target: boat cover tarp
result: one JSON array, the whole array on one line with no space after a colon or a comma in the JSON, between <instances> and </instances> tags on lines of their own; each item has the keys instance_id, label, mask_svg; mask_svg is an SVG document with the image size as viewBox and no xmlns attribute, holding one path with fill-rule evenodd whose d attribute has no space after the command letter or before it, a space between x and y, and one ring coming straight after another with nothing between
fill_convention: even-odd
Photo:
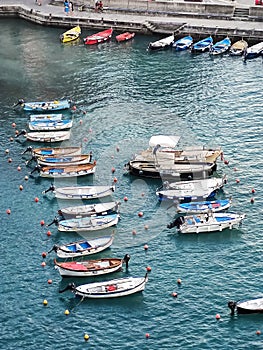
<instances>
[{"instance_id":1,"label":"boat cover tarp","mask_svg":"<svg viewBox=\"0 0 263 350\"><path fill-rule=\"evenodd\" d=\"M180 136L168 135L155 135L151 137L149 141L149 146L152 147L159 145L162 147L167 147L174 148L178 143L180 139Z\"/></svg>"}]
</instances>

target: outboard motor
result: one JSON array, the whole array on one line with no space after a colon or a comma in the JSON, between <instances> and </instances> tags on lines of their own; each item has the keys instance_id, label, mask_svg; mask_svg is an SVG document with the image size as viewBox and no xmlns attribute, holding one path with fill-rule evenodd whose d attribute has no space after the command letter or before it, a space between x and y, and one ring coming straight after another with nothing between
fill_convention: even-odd
<instances>
[{"instance_id":1,"label":"outboard motor","mask_svg":"<svg viewBox=\"0 0 263 350\"><path fill-rule=\"evenodd\" d=\"M178 216L180 217L177 217L174 221L167 225L167 228L172 229L170 228L176 227L178 230L180 227L184 222L184 217L182 216Z\"/></svg>"},{"instance_id":2,"label":"outboard motor","mask_svg":"<svg viewBox=\"0 0 263 350\"><path fill-rule=\"evenodd\" d=\"M33 174L36 170L39 174L42 168L40 165L36 165L33 170L32 170L30 174Z\"/></svg>"},{"instance_id":3,"label":"outboard motor","mask_svg":"<svg viewBox=\"0 0 263 350\"><path fill-rule=\"evenodd\" d=\"M69 283L64 289L60 290L59 289L59 293L62 293L68 290L74 291L76 289L76 285L73 283Z\"/></svg>"},{"instance_id":4,"label":"outboard motor","mask_svg":"<svg viewBox=\"0 0 263 350\"><path fill-rule=\"evenodd\" d=\"M32 146L28 146L22 153L22 155L23 155L28 152L34 153L33 152L33 147Z\"/></svg>"},{"instance_id":5,"label":"outboard motor","mask_svg":"<svg viewBox=\"0 0 263 350\"><path fill-rule=\"evenodd\" d=\"M27 133L28 132L24 129L20 131L21 132L16 135L15 134L15 138L16 138L22 135L26 135Z\"/></svg>"},{"instance_id":6,"label":"outboard motor","mask_svg":"<svg viewBox=\"0 0 263 350\"><path fill-rule=\"evenodd\" d=\"M21 106L25 103L24 99L19 99L17 103L13 105L13 108L19 105L20 106Z\"/></svg>"},{"instance_id":7,"label":"outboard motor","mask_svg":"<svg viewBox=\"0 0 263 350\"><path fill-rule=\"evenodd\" d=\"M236 304L238 304L234 301L229 301L228 303L228 307L229 307L231 311L231 315L234 315L236 307Z\"/></svg>"},{"instance_id":8,"label":"outboard motor","mask_svg":"<svg viewBox=\"0 0 263 350\"><path fill-rule=\"evenodd\" d=\"M54 219L50 224L46 225L48 227L52 225L53 224L55 224L57 227L59 224L59 220L56 216Z\"/></svg>"},{"instance_id":9,"label":"outboard motor","mask_svg":"<svg viewBox=\"0 0 263 350\"><path fill-rule=\"evenodd\" d=\"M41 192L43 193L41 194L45 194L50 191L54 192L55 191L55 187L54 184L51 184L49 188L46 190Z\"/></svg>"},{"instance_id":10,"label":"outboard motor","mask_svg":"<svg viewBox=\"0 0 263 350\"><path fill-rule=\"evenodd\" d=\"M128 269L128 264L130 259L130 255L129 254L125 254L124 259L123 257L123 262L127 263L126 264L126 269Z\"/></svg>"},{"instance_id":11,"label":"outboard motor","mask_svg":"<svg viewBox=\"0 0 263 350\"><path fill-rule=\"evenodd\" d=\"M50 253L54 250L56 252L57 252L59 247L56 245L55 245L47 252Z\"/></svg>"}]
</instances>

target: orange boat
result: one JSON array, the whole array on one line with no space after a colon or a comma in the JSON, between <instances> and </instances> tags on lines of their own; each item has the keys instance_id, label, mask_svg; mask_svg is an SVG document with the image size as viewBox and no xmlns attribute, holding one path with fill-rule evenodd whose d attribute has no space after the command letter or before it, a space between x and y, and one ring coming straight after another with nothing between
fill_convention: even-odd
<instances>
[{"instance_id":1,"label":"orange boat","mask_svg":"<svg viewBox=\"0 0 263 350\"><path fill-rule=\"evenodd\" d=\"M122 33L116 36L116 40L117 42L121 42L129 40L133 38L134 38L135 34L133 31L133 33L127 32L123 33Z\"/></svg>"},{"instance_id":2,"label":"orange boat","mask_svg":"<svg viewBox=\"0 0 263 350\"><path fill-rule=\"evenodd\" d=\"M112 38L113 29L111 28L108 29L97 33L87 37L82 40L84 40L84 44L89 45L97 44L110 40L111 36Z\"/></svg>"}]
</instances>

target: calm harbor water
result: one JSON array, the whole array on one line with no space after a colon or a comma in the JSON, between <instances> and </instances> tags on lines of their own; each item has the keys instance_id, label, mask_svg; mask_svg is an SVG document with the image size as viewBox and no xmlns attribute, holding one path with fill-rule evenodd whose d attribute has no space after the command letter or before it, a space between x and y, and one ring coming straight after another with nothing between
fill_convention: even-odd
<instances>
[{"instance_id":1,"label":"calm harbor water","mask_svg":"<svg viewBox=\"0 0 263 350\"><path fill-rule=\"evenodd\" d=\"M262 296L262 254L263 244L262 223L262 90L263 74L261 58L245 63L241 59L227 56L212 58L207 54L193 56L188 52L178 53L167 51L150 54L146 51L148 43L158 38L137 35L134 40L120 45L113 41L99 46L85 47L80 43L61 45L58 39L62 29L41 27L20 20L0 19L2 33L0 51L0 82L1 200L0 204L2 233L0 263L2 267L0 349L114 349L235 349L263 349L262 336L255 335L257 330L263 331L261 315L231 316L227 304L228 300ZM58 293L70 280L62 280L54 267L54 252L46 257L46 266L42 267L42 252L48 252L55 243L67 242L81 238L75 233L59 233L54 226L50 226L51 236L47 236L48 228L40 225L40 221L51 222L59 208L66 204L41 193L50 186L50 181L36 176L25 179L33 168L27 167L21 153L30 143L18 139L10 141L16 131L27 127L28 115L14 110L12 106L19 99L44 101L63 97L72 98L76 105L71 140L63 142L63 146L82 145L85 152L92 150L97 163L96 175L76 180L55 181L55 185L76 184L110 184L117 177L115 199L121 201L121 220L117 227L107 232L116 234L113 247L99 255L122 257L128 252L131 256L129 270L106 277L130 276L144 276L147 265L152 268L145 291L141 294L114 300L88 300L81 302L70 293ZM181 134L183 143L222 147L229 165L218 162L219 172L228 174L228 182L221 196L233 196L233 211L245 212L247 216L241 228L212 234L180 235L165 227L174 216L174 211L165 204L159 204L154 192L161 182L134 178L124 173L124 164L138 151L147 148L149 138L155 134ZM76 284L87 283L88 279L77 279ZM83 338L85 332L91 337L86 344ZM144 217L138 217L138 211L143 211ZM48 300L48 306L43 306L43 299ZM171 297L173 292L179 293L177 298ZM220 314L220 320L216 320L216 314ZM182 285L176 284L180 277ZM150 247L144 251L145 243ZM5 214L8 208L12 214ZM71 311L67 317L65 310Z\"/></svg>"}]
</instances>

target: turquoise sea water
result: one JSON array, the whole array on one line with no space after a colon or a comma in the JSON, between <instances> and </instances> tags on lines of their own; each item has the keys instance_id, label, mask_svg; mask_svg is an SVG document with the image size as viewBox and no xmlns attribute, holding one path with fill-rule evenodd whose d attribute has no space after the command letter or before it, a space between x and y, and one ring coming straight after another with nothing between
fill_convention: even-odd
<instances>
[{"instance_id":1,"label":"turquoise sea water","mask_svg":"<svg viewBox=\"0 0 263 350\"><path fill-rule=\"evenodd\" d=\"M263 73L261 58L245 63L239 58L226 56L213 58L207 54L192 56L187 52L178 53L167 51L150 54L146 51L148 43L158 38L138 35L130 42L118 44L113 41L99 46L84 47L81 42L63 46L58 39L62 29L41 27L20 20L0 19L2 33L0 51L0 120L1 218L0 263L2 268L1 285L1 322L0 349L7 349L150 349L263 349L262 336L255 333L262 328L262 315L231 316L227 304L228 300L262 296L262 251L263 247L262 220L262 92ZM45 258L46 266L42 267L42 252L47 252L56 243L68 242L80 238L76 233L59 233L54 226L50 227L52 235L47 237L48 228L40 225L40 221L51 222L59 208L66 204L41 193L49 187L50 180L36 177L25 178L33 168L26 167L21 153L30 143L16 140L10 141L16 131L27 127L28 115L14 110L12 106L19 98L44 101L63 97L73 98L76 106L71 139L61 145L82 145L85 152L92 150L97 163L97 170L94 176L73 180L56 181L54 185L75 184L111 184L115 176L118 180L113 198L121 201L121 220L116 228L109 231L116 235L112 248L98 255L122 257L128 252L131 256L129 270L106 277L131 276L144 276L147 265L152 268L145 291L141 294L113 300L86 300L81 302L68 292L59 295L58 291L67 285L70 279L62 280L53 265L54 251ZM219 172L227 174L229 180L221 197L233 197L233 211L245 212L247 216L241 228L217 233L194 235L180 235L165 227L174 216L173 208L167 210L168 204L159 204L154 192L161 182L135 178L126 174L123 167L133 154L147 147L149 138L155 134L181 134L184 143L222 147L229 165L218 162ZM76 279L76 284L87 283L88 279ZM84 333L91 337L88 342L84 341ZM141 211L145 214L141 219L137 214ZM177 299L172 296L173 292L179 293ZM48 306L42 306L45 298L48 302ZM180 286L176 283L179 278L183 281ZM7 209L12 210L10 215L5 214ZM216 314L220 314L220 320L216 320ZM145 243L150 247L144 251ZM71 311L67 317L65 310Z\"/></svg>"}]
</instances>

